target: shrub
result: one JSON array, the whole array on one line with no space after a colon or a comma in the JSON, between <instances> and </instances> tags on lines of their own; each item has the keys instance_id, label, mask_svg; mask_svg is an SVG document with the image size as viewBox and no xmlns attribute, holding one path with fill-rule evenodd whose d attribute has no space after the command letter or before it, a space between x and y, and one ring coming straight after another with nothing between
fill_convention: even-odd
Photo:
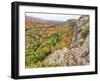
<instances>
[{"instance_id":1,"label":"shrub","mask_svg":"<svg viewBox=\"0 0 100 81\"><path fill-rule=\"evenodd\" d=\"M89 33L89 27L85 27L82 31L81 36L84 40Z\"/></svg>"},{"instance_id":2,"label":"shrub","mask_svg":"<svg viewBox=\"0 0 100 81\"><path fill-rule=\"evenodd\" d=\"M47 67L56 67L60 65L53 64L49 64L45 62L41 61L36 62L38 63L32 65L32 67L36 68Z\"/></svg>"}]
</instances>

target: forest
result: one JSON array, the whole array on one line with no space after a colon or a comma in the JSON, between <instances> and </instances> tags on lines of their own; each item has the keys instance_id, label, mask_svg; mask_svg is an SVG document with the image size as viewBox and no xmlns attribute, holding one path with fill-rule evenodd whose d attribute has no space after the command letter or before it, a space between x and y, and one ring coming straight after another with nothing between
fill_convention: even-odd
<instances>
[{"instance_id":1,"label":"forest","mask_svg":"<svg viewBox=\"0 0 100 81\"><path fill-rule=\"evenodd\" d=\"M25 68L31 68L48 67L53 67L70 66L85 65L89 64L89 45L84 47L84 50L83 48L85 41L89 39L88 37L89 35L89 17L87 16L83 16L83 15L78 19L70 19L64 22L56 21L45 20L37 18L26 16L25 25ZM81 24L80 27L81 28L77 28L77 24ZM77 51L81 50L81 52L79 52ZM89 43L89 41L85 42L88 43ZM77 52L78 52L79 53L74 53ZM78 56L78 57L75 56L79 55ZM84 56L85 54L87 56ZM79 50L77 50L78 48ZM66 56L63 56L64 55ZM84 57L84 60L83 58Z\"/></svg>"}]
</instances>

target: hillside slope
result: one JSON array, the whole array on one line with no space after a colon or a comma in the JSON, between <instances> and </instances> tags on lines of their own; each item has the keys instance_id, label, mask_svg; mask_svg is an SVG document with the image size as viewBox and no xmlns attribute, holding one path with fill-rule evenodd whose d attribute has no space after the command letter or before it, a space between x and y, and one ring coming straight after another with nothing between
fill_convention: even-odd
<instances>
[{"instance_id":1,"label":"hillside slope","mask_svg":"<svg viewBox=\"0 0 100 81\"><path fill-rule=\"evenodd\" d=\"M43 22L41 25L41 27L38 22L35 22L35 24L32 20L32 27L28 29L26 28L27 29L25 35L25 64L26 68L39 67L48 67L65 66L70 66L85 65L89 64L89 20L88 16L81 16L78 20L76 19L71 19L67 21L62 23L63 24L57 24L49 25L45 23L45 26ZM46 24L47 25L49 26L47 28Z\"/></svg>"},{"instance_id":2,"label":"hillside slope","mask_svg":"<svg viewBox=\"0 0 100 81\"><path fill-rule=\"evenodd\" d=\"M72 41L70 47L71 48L64 48L60 50L55 51L47 57L44 61L45 62L50 63L48 64L53 64L65 66L73 66L84 65L88 65L89 63L89 18L86 16L81 16L79 20L80 20L81 25L79 29L75 29L75 32L73 34Z\"/></svg>"}]
</instances>

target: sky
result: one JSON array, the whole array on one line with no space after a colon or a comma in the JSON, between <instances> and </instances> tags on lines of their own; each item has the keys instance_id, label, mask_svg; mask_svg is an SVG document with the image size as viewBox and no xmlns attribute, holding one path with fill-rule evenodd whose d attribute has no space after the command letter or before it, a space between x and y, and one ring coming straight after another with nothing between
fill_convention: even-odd
<instances>
[{"instance_id":1,"label":"sky","mask_svg":"<svg viewBox=\"0 0 100 81\"><path fill-rule=\"evenodd\" d=\"M67 21L69 19L77 19L81 16L79 15L75 15L61 14L56 14L42 13L25 13L25 16L29 16L43 19L50 20L63 21Z\"/></svg>"}]
</instances>

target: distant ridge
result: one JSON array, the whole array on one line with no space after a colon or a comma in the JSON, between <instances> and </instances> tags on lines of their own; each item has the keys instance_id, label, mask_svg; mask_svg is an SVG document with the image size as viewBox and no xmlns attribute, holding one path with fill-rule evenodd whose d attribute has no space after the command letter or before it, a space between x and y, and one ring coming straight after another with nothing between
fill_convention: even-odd
<instances>
[{"instance_id":1,"label":"distant ridge","mask_svg":"<svg viewBox=\"0 0 100 81\"><path fill-rule=\"evenodd\" d=\"M63 21L52 20L48 20L39 18L29 16L25 16L25 21L27 22L28 21L33 22L37 22L43 24L48 24L48 25L52 24L56 25L54 24L63 24L65 22Z\"/></svg>"}]
</instances>

